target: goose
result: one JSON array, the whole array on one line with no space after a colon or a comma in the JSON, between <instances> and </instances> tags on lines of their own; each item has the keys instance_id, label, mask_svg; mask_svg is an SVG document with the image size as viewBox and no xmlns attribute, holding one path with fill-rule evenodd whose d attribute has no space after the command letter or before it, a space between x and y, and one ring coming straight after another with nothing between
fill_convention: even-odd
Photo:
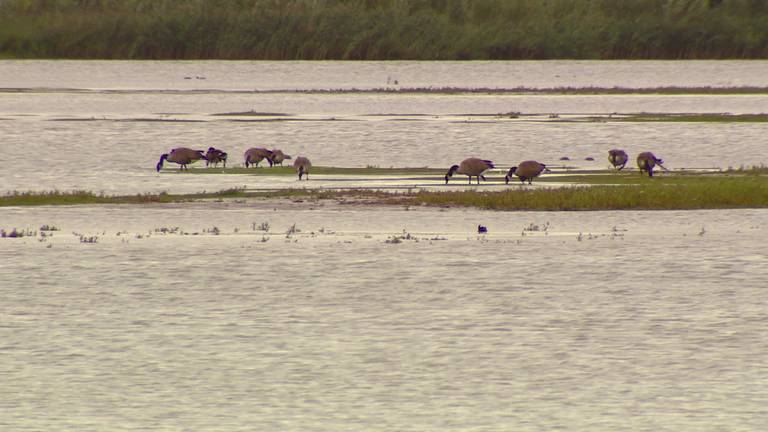
<instances>
[{"instance_id":1,"label":"goose","mask_svg":"<svg viewBox=\"0 0 768 432\"><path fill-rule=\"evenodd\" d=\"M284 160L289 160L293 158L289 155L286 155L283 151L278 149L274 149L273 151L272 149L273 156L272 160L275 165L279 165L282 166Z\"/></svg>"},{"instance_id":2,"label":"goose","mask_svg":"<svg viewBox=\"0 0 768 432\"><path fill-rule=\"evenodd\" d=\"M447 184L450 178L455 173L467 175L469 180L470 185L472 177L477 177L477 182L479 185L481 176L485 181L485 177L481 174L486 170L494 168L493 162L489 160L484 160L477 158L467 158L458 165L451 166L445 177L445 183Z\"/></svg>"},{"instance_id":3,"label":"goose","mask_svg":"<svg viewBox=\"0 0 768 432\"><path fill-rule=\"evenodd\" d=\"M519 177L522 184L527 180L530 185L532 182L533 178L538 177L543 172L550 172L546 165L536 161L531 160L522 162L516 167L511 167L506 176L505 177L505 182L507 185L513 174Z\"/></svg>"},{"instance_id":4,"label":"goose","mask_svg":"<svg viewBox=\"0 0 768 432\"><path fill-rule=\"evenodd\" d=\"M162 154L159 161L155 167L158 172L162 169L164 161L172 162L181 165L180 170L188 169L186 165L201 159L205 159L205 156L202 150L195 150L183 147L182 147L172 149L169 153Z\"/></svg>"},{"instance_id":5,"label":"goose","mask_svg":"<svg viewBox=\"0 0 768 432\"><path fill-rule=\"evenodd\" d=\"M641 177L644 170L647 172L649 177L653 177L653 169L657 164L662 168L667 169L662 166L663 160L659 159L651 152L643 152L638 155L637 160L637 164L639 168Z\"/></svg>"},{"instance_id":6,"label":"goose","mask_svg":"<svg viewBox=\"0 0 768 432\"><path fill-rule=\"evenodd\" d=\"M264 148L250 148L244 153L245 165L246 169L251 165L258 167L258 163L265 159L267 160L270 166L273 166L272 151L268 150Z\"/></svg>"},{"instance_id":7,"label":"goose","mask_svg":"<svg viewBox=\"0 0 768 432\"><path fill-rule=\"evenodd\" d=\"M618 149L611 149L608 153L608 160L618 172L623 169L628 160L628 155L624 150Z\"/></svg>"},{"instance_id":8,"label":"goose","mask_svg":"<svg viewBox=\"0 0 768 432\"><path fill-rule=\"evenodd\" d=\"M209 147L207 152L205 156L206 162L206 166L213 164L215 168L219 162L223 162L224 168L226 168L227 153L219 149L215 149L214 147Z\"/></svg>"},{"instance_id":9,"label":"goose","mask_svg":"<svg viewBox=\"0 0 768 432\"><path fill-rule=\"evenodd\" d=\"M299 176L299 180L301 181L302 175L306 174L306 179L309 180L308 176L309 172L309 169L312 165L310 161L307 157L302 156L298 156L294 161L293 166L296 170Z\"/></svg>"}]
</instances>

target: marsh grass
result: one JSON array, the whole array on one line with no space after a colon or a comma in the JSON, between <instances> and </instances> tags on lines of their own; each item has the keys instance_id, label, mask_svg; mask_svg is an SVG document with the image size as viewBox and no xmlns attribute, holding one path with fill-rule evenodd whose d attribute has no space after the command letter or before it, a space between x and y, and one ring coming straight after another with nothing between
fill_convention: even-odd
<instances>
[{"instance_id":1,"label":"marsh grass","mask_svg":"<svg viewBox=\"0 0 768 432\"><path fill-rule=\"evenodd\" d=\"M200 199L222 197L237 197L243 194L242 189L230 189L212 193L184 194L169 194L165 193L153 194L143 194L116 196L106 195L102 193L98 194L88 191L77 190L69 191L23 192L15 191L0 197L0 206L28 206L61 205L106 204L138 204L182 202Z\"/></svg>"},{"instance_id":2,"label":"marsh grass","mask_svg":"<svg viewBox=\"0 0 768 432\"><path fill-rule=\"evenodd\" d=\"M572 210L670 210L693 209L756 208L768 208L768 180L764 177L714 177L712 178L693 178L680 181L660 181L650 180L641 184L610 186L581 186L551 189L528 189L520 188L497 192L458 191L442 192L420 192L412 195L409 203L444 206L464 206L498 210L534 210L549 211Z\"/></svg>"},{"instance_id":3,"label":"marsh grass","mask_svg":"<svg viewBox=\"0 0 768 432\"><path fill-rule=\"evenodd\" d=\"M667 175L651 178L641 178L636 175L592 176L612 183L584 183L575 186L558 188L538 188L514 184L502 191L465 190L455 191L388 192L370 189L346 190L288 189L281 190L250 192L241 189L232 189L211 193L183 194L148 194L121 196L110 196L83 191L61 192L16 192L0 197L0 206L103 204L133 204L176 203L231 198L289 198L300 197L312 200L335 200L342 204L471 207L498 210L531 210L550 211L573 210L585 211L596 210L672 210L695 209L768 208L768 177L760 171L753 173L747 169L730 173L687 175Z\"/></svg>"}]
</instances>

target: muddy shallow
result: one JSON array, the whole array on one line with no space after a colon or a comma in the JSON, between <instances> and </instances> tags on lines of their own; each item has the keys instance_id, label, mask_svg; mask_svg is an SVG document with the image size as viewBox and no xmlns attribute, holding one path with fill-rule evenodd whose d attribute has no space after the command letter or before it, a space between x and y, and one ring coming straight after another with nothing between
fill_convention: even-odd
<instances>
[{"instance_id":1,"label":"muddy shallow","mask_svg":"<svg viewBox=\"0 0 768 432\"><path fill-rule=\"evenodd\" d=\"M377 207L321 202L278 200L177 205L0 208L0 227L37 230L42 225L57 226L52 237L0 238L2 342L5 390L0 397L5 414L0 423L33 429L140 429L421 430L428 429L549 430L561 427L596 430L674 430L757 429L766 422L765 311L768 281L768 210L657 212L498 212L457 209ZM487 226L489 234L477 235L477 224ZM80 237L97 237L96 243L81 243Z\"/></svg>"}]
</instances>

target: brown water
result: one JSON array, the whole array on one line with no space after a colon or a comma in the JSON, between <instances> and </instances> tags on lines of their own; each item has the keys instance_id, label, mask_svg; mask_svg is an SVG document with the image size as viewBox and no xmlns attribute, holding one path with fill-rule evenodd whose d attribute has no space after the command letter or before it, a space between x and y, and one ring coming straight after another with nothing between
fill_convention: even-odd
<instances>
[{"instance_id":1,"label":"brown water","mask_svg":"<svg viewBox=\"0 0 768 432\"><path fill-rule=\"evenodd\" d=\"M326 202L250 201L175 205L0 208L0 229L31 231L27 238L0 238L0 430L646 430L650 431L761 430L768 421L768 348L765 339L768 274L768 210L663 212L517 212L365 206ZM1 62L0 90L0 191L85 189L119 194L154 191L187 192L245 186L254 188L295 187L297 181L288 177L158 174L153 170L159 154L175 146L224 147L237 165L245 147L266 146L309 155L316 165L445 166L474 154L492 159L500 166L531 158L551 162L568 155L575 166L603 168L606 149L653 150L671 167L720 167L765 163L764 124L560 123L547 121L549 113L676 112L768 112L765 96L579 96L258 94L231 92L244 89L373 88L389 85L487 87L546 86L766 85L765 62L280 63L260 62ZM392 180L314 176L302 187L381 186ZM281 121L243 122L218 114L252 110L286 114ZM542 114L524 119L495 119L487 115L512 111ZM488 226L488 234L477 235L477 224ZM41 235L42 224L59 228Z\"/></svg>"}]
</instances>

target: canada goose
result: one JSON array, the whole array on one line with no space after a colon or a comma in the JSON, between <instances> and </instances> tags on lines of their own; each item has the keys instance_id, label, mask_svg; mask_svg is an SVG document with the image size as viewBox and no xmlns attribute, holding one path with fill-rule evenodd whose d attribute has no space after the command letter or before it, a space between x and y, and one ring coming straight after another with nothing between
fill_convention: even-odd
<instances>
[{"instance_id":1,"label":"canada goose","mask_svg":"<svg viewBox=\"0 0 768 432\"><path fill-rule=\"evenodd\" d=\"M489 160L484 160L477 158L467 158L458 165L453 165L449 170L445 176L445 183L447 184L450 178L455 173L467 175L470 183L473 176L477 177L477 182L479 185L481 176L485 181L485 177L481 174L486 170L494 168L493 162Z\"/></svg>"},{"instance_id":2,"label":"canada goose","mask_svg":"<svg viewBox=\"0 0 768 432\"><path fill-rule=\"evenodd\" d=\"M296 170L299 176L299 180L301 181L302 175L306 174L306 179L308 180L309 169L312 165L310 161L307 157L302 156L298 156L294 161L293 166Z\"/></svg>"},{"instance_id":3,"label":"canada goose","mask_svg":"<svg viewBox=\"0 0 768 432\"><path fill-rule=\"evenodd\" d=\"M505 182L507 185L513 174L519 177L522 184L527 180L530 185L532 182L533 178L538 177L543 171L550 172L546 167L546 165L532 160L522 162L516 167L511 167L506 176L505 177Z\"/></svg>"},{"instance_id":4,"label":"canada goose","mask_svg":"<svg viewBox=\"0 0 768 432\"><path fill-rule=\"evenodd\" d=\"M156 166L156 170L159 172L163 166L164 161L172 162L181 165L180 170L188 169L186 165L201 159L205 159L205 156L202 150L194 150L183 147L172 149L170 153L162 154L159 161Z\"/></svg>"},{"instance_id":5,"label":"canada goose","mask_svg":"<svg viewBox=\"0 0 768 432\"><path fill-rule=\"evenodd\" d=\"M293 158L290 155L286 155L283 151L278 149L273 149L275 150L272 150L273 155L272 159L274 164L282 166L284 160L289 160Z\"/></svg>"},{"instance_id":6,"label":"canada goose","mask_svg":"<svg viewBox=\"0 0 768 432\"><path fill-rule=\"evenodd\" d=\"M258 163L263 160L266 159L271 167L273 164L272 156L273 152L264 148L249 148L244 154L245 164L246 169L251 165L258 167Z\"/></svg>"},{"instance_id":7,"label":"canada goose","mask_svg":"<svg viewBox=\"0 0 768 432\"><path fill-rule=\"evenodd\" d=\"M214 149L216 148L210 146L205 156L206 162L206 166L213 164L215 168L219 162L223 162L224 168L226 168L227 153L219 149Z\"/></svg>"},{"instance_id":8,"label":"canada goose","mask_svg":"<svg viewBox=\"0 0 768 432\"><path fill-rule=\"evenodd\" d=\"M628 155L624 150L618 149L611 149L608 153L608 160L618 172L623 169L628 160Z\"/></svg>"},{"instance_id":9,"label":"canada goose","mask_svg":"<svg viewBox=\"0 0 768 432\"><path fill-rule=\"evenodd\" d=\"M657 164L662 168L667 169L662 166L663 160L657 158L653 153L649 152L643 152L638 155L637 160L637 164L639 168L641 177L644 170L645 171L648 172L649 177L653 177L653 169Z\"/></svg>"}]
</instances>

